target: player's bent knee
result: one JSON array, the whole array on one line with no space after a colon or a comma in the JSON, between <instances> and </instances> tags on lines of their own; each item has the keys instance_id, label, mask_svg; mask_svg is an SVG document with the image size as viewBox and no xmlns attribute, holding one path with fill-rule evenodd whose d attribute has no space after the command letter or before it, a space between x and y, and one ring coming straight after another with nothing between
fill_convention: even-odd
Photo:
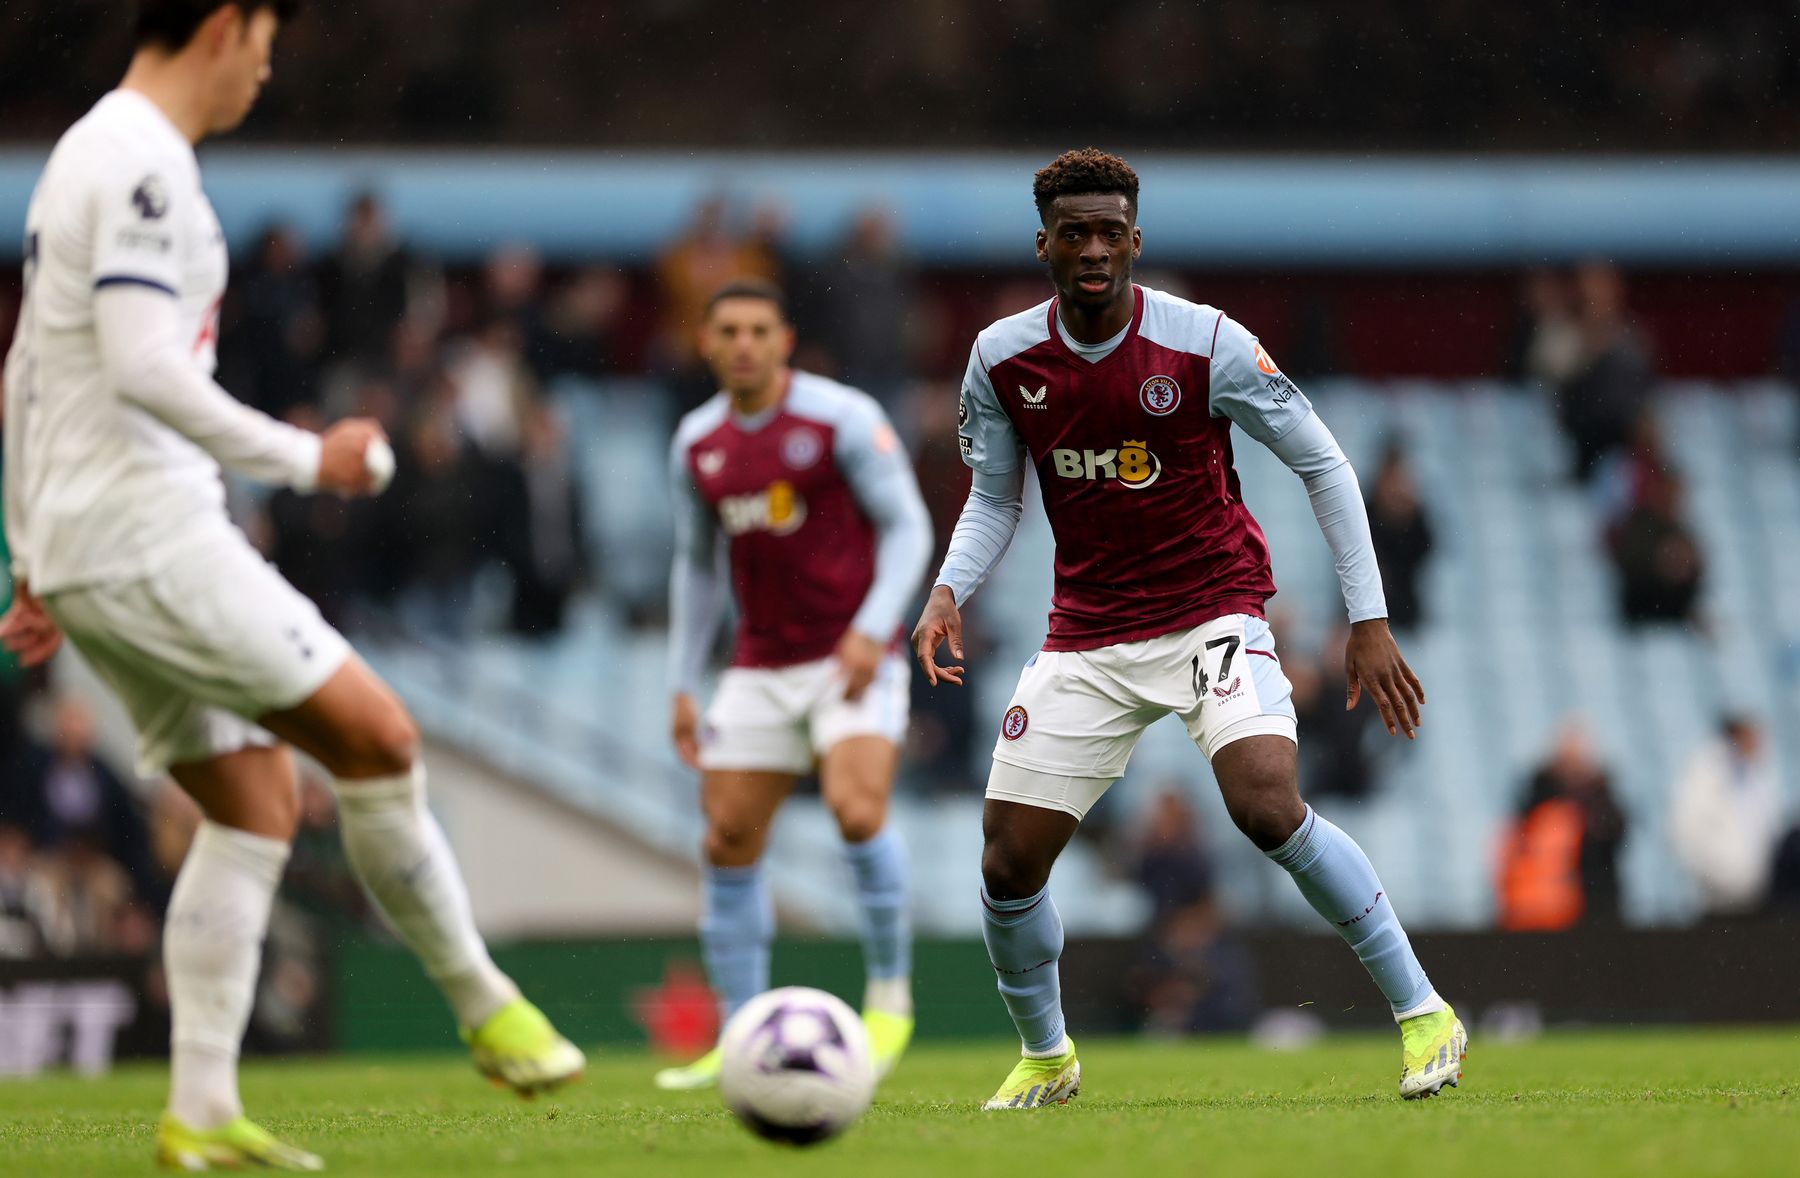
<instances>
[{"instance_id":1,"label":"player's bent knee","mask_svg":"<svg viewBox=\"0 0 1800 1178\"><path fill-rule=\"evenodd\" d=\"M873 799L858 799L852 802L839 803L832 807L840 832L844 840L851 843L865 842L880 833L885 821L885 806Z\"/></svg>"},{"instance_id":2,"label":"player's bent knee","mask_svg":"<svg viewBox=\"0 0 1800 1178\"><path fill-rule=\"evenodd\" d=\"M399 775L410 771L417 758L420 744L420 735L416 725L404 708L396 704L379 715L365 720L347 741L346 759L353 763L349 777L382 777Z\"/></svg>"},{"instance_id":3,"label":"player's bent knee","mask_svg":"<svg viewBox=\"0 0 1800 1178\"><path fill-rule=\"evenodd\" d=\"M984 849L981 866L984 886L989 897L998 900L1015 900L1030 897L1043 890L1048 881L1051 864L1037 862L1035 857L999 842L990 840Z\"/></svg>"},{"instance_id":4,"label":"player's bent knee","mask_svg":"<svg viewBox=\"0 0 1800 1178\"><path fill-rule=\"evenodd\" d=\"M1235 783L1223 792L1228 812L1237 828L1260 849L1268 850L1278 847L1290 837L1304 819L1305 807L1293 782L1269 779Z\"/></svg>"},{"instance_id":5,"label":"player's bent knee","mask_svg":"<svg viewBox=\"0 0 1800 1178\"><path fill-rule=\"evenodd\" d=\"M766 839L766 832L745 823L726 821L709 822L704 842L704 851L709 864L718 867L739 867L752 865L759 859Z\"/></svg>"}]
</instances>

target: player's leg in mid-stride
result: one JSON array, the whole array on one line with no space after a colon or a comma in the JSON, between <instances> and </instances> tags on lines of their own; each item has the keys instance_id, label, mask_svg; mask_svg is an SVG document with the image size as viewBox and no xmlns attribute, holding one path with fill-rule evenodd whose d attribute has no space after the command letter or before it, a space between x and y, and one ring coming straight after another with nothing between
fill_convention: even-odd
<instances>
[{"instance_id":1,"label":"player's leg in mid-stride","mask_svg":"<svg viewBox=\"0 0 1800 1178\"><path fill-rule=\"evenodd\" d=\"M906 665L896 658L881 667L855 701L847 698L841 674L830 660L784 668L733 668L725 673L708 714L708 738L695 752L702 768L701 791L706 828L701 937L703 959L724 1020L769 986L771 948L775 931L774 907L761 863L775 814L801 774L816 766L824 801L838 824L856 889L867 978L863 1014L878 1074L891 1072L910 1041L914 1024L910 982L911 946L907 860L902 842L887 821L888 803L906 720ZM654 1077L659 1087L678 1090L710 1087L717 1081L721 1059L717 1047L689 1065L664 1069Z\"/></svg>"},{"instance_id":2,"label":"player's leg in mid-stride","mask_svg":"<svg viewBox=\"0 0 1800 1178\"><path fill-rule=\"evenodd\" d=\"M1284 736L1258 735L1224 745L1211 759L1228 812L1239 829L1275 863L1290 873L1305 899L1350 945L1388 1001L1403 1036L1403 1065L1399 1092L1407 1099L1426 1097L1459 1083L1468 1038L1453 1009L1437 994L1415 954L1374 867L1354 839L1303 803L1297 787L1296 744Z\"/></svg>"},{"instance_id":3,"label":"player's leg in mid-stride","mask_svg":"<svg viewBox=\"0 0 1800 1178\"><path fill-rule=\"evenodd\" d=\"M721 1024L752 998L769 988L771 948L775 932L775 906L760 862L775 814L798 775L787 770L707 768L701 774L701 798L705 823L702 912L699 928L702 955L708 978L719 1003ZM663 1069L654 1077L657 1087L673 1091L706 1088L717 1084L721 1054L716 1046L691 1064Z\"/></svg>"},{"instance_id":4,"label":"player's leg in mid-stride","mask_svg":"<svg viewBox=\"0 0 1800 1178\"><path fill-rule=\"evenodd\" d=\"M985 844L982 861L983 935L1002 997L1021 1037L1021 1058L983 1108L990 1110L1027 1109L1066 1102L1080 1091L1081 1071L1073 1041L1068 1037L1061 1002L1059 964L1064 946L1064 929L1048 886L1051 868L1079 825L1079 816L1063 810L991 797L993 785L1021 779L1030 772L996 761L983 819ZM1058 788L1068 788L1096 800L1111 780L1060 778L1031 773Z\"/></svg>"},{"instance_id":5,"label":"player's leg in mid-stride","mask_svg":"<svg viewBox=\"0 0 1800 1178\"><path fill-rule=\"evenodd\" d=\"M911 1041L915 1023L911 989L911 942L908 862L903 842L888 820L888 804L899 753L897 742L885 736L857 735L841 740L825 751L820 764L821 790L842 834L857 894L866 979L862 1014L878 1075L885 1078L894 1068Z\"/></svg>"},{"instance_id":6,"label":"player's leg in mid-stride","mask_svg":"<svg viewBox=\"0 0 1800 1178\"><path fill-rule=\"evenodd\" d=\"M416 726L400 701L359 659L352 655L313 696L297 707L262 717L262 726L318 760L333 776L345 848L352 867L379 909L418 958L452 1008L478 1070L495 1083L528 1098L580 1077L586 1063L582 1052L560 1034L492 960L474 922L467 890L444 832L426 805L426 778Z\"/></svg>"},{"instance_id":7,"label":"player's leg in mid-stride","mask_svg":"<svg viewBox=\"0 0 1800 1178\"><path fill-rule=\"evenodd\" d=\"M323 1169L321 1158L275 1139L246 1117L236 1081L240 1046L252 1008L264 936L298 818L298 796L292 755L284 748L246 747L214 758L169 766L171 776L199 805L204 816L178 874L166 915L163 956L172 1017L170 1098L157 1130L158 1159L165 1165L186 1170L251 1166L299 1172Z\"/></svg>"}]
</instances>

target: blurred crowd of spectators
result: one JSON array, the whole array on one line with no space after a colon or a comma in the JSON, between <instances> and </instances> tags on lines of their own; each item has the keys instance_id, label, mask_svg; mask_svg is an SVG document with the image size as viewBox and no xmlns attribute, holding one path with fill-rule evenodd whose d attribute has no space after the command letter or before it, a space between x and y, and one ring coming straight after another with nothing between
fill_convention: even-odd
<instances>
[{"instance_id":1,"label":"blurred crowd of spectators","mask_svg":"<svg viewBox=\"0 0 1800 1178\"><path fill-rule=\"evenodd\" d=\"M1783 150L1800 136L1800 46L1791 13L1778 4L1731 3L1704 8L1656 2L1578 7L1538 0L1508 7L1461 2L1421 5L1382 0L1345 7L1326 0L1227 0L1200 6L1136 0L1079 9L1045 0L997 4L949 0L869 7L791 0L776 21L766 7L713 0L597 0L521 7L484 0L386 0L313 6L282 41L272 86L248 133L283 140L758 146L982 146L1043 142L1045 131L1183 148L1452 150ZM0 99L11 135L51 137L119 75L129 35L119 6L14 0L0 19Z\"/></svg>"},{"instance_id":2,"label":"blurred crowd of spectators","mask_svg":"<svg viewBox=\"0 0 1800 1178\"><path fill-rule=\"evenodd\" d=\"M169 781L140 782L116 769L101 751L93 707L82 693L72 690L45 696L29 709L10 747L0 746L0 958L142 956L157 944L173 881L201 817L196 805ZM302 913L337 921L364 919L368 909L341 850L333 801L324 779L306 768L301 775L300 825L282 891L292 941L307 940ZM305 969L316 966L316 951L306 955Z\"/></svg>"},{"instance_id":3,"label":"blurred crowd of spectators","mask_svg":"<svg viewBox=\"0 0 1800 1178\"><path fill-rule=\"evenodd\" d=\"M1517 374L1546 388L1574 451L1573 474L1588 490L1618 575L1619 615L1631 626L1662 622L1695 623L1704 570L1701 547L1687 524L1680 474L1665 453L1651 399L1655 374L1651 346L1630 318L1623 275L1611 264L1592 260L1568 271L1540 269L1526 276Z\"/></svg>"},{"instance_id":4,"label":"blurred crowd of spectators","mask_svg":"<svg viewBox=\"0 0 1800 1178\"><path fill-rule=\"evenodd\" d=\"M1708 918L1729 919L1773 913L1800 914L1800 828L1783 796L1767 733L1753 717L1727 714L1714 737L1698 748L1668 784L1669 805L1652 837L1667 837L1677 862L1698 888L1702 913ZM1572 718L1562 726L1544 763L1532 774L1512 822L1506 827L1497 851L1495 889L1499 927L1512 931L1544 932L1619 923L1623 918L1618 862L1632 824L1614 796L1609 771L1581 720Z\"/></svg>"},{"instance_id":5,"label":"blurred crowd of spectators","mask_svg":"<svg viewBox=\"0 0 1800 1178\"><path fill-rule=\"evenodd\" d=\"M132 791L97 753L92 712L79 697L67 696L55 701L46 741L24 738L0 756L0 957L61 956L141 952L156 941L159 915L168 898L169 876L157 868L149 825Z\"/></svg>"}]
</instances>

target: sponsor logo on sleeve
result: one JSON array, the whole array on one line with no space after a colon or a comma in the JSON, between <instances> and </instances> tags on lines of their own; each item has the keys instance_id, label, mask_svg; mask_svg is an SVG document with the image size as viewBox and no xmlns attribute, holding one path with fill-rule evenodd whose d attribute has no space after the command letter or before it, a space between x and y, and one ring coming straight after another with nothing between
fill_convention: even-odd
<instances>
[{"instance_id":1,"label":"sponsor logo on sleeve","mask_svg":"<svg viewBox=\"0 0 1800 1178\"><path fill-rule=\"evenodd\" d=\"M1258 369L1266 375L1278 375L1279 370L1272 358L1259 342L1254 347L1255 360Z\"/></svg>"},{"instance_id":2,"label":"sponsor logo on sleeve","mask_svg":"<svg viewBox=\"0 0 1800 1178\"><path fill-rule=\"evenodd\" d=\"M1174 379L1165 375L1153 375L1144 382L1140 390L1140 403L1145 411L1154 416L1165 416L1173 412L1181 403L1181 389Z\"/></svg>"},{"instance_id":3,"label":"sponsor logo on sleeve","mask_svg":"<svg viewBox=\"0 0 1800 1178\"><path fill-rule=\"evenodd\" d=\"M894 430L888 425L884 423L876 427L873 436L873 446L877 453L884 454L891 454L899 448L898 438Z\"/></svg>"},{"instance_id":4,"label":"sponsor logo on sleeve","mask_svg":"<svg viewBox=\"0 0 1800 1178\"><path fill-rule=\"evenodd\" d=\"M169 207L169 197L166 185L159 175L153 173L143 178L131 193L130 201L143 220L159 220L165 216Z\"/></svg>"},{"instance_id":5,"label":"sponsor logo on sleeve","mask_svg":"<svg viewBox=\"0 0 1800 1178\"><path fill-rule=\"evenodd\" d=\"M1278 373L1265 380L1266 387L1271 394L1274 404L1284 406L1288 404L1298 393L1297 387L1285 375Z\"/></svg>"}]
</instances>

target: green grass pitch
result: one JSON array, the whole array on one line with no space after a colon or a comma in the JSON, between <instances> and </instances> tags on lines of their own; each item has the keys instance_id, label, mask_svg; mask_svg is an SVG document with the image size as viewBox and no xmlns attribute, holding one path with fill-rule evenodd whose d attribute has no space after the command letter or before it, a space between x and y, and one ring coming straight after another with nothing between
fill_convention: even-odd
<instances>
[{"instance_id":1,"label":"green grass pitch","mask_svg":"<svg viewBox=\"0 0 1800 1178\"><path fill-rule=\"evenodd\" d=\"M1425 1174L1551 1178L1562 1175L1800 1175L1800 1030L1566 1033L1515 1046L1475 1042L1462 1087L1432 1101L1405 1103L1397 1098L1398 1039L1345 1036L1293 1053L1272 1053L1227 1040L1172 1044L1098 1040L1081 1043L1086 1089L1072 1105L1025 1114L982 1114L977 1107L1012 1062L1007 1044L920 1046L910 1054L862 1123L837 1142L803 1151L766 1145L743 1132L710 1094L661 1094L648 1084L652 1062L641 1054L600 1054L582 1084L553 1099L522 1103L489 1089L455 1056L261 1062L245 1069L248 1109L275 1132L325 1155L332 1173L389 1177L459 1173L504 1175L913 1176L976 1178L1005 1175L1209 1175L1347 1178ZM139 1065L96 1081L64 1076L0 1083L0 1174L49 1178L148 1172L164 1080L161 1068Z\"/></svg>"}]
</instances>

